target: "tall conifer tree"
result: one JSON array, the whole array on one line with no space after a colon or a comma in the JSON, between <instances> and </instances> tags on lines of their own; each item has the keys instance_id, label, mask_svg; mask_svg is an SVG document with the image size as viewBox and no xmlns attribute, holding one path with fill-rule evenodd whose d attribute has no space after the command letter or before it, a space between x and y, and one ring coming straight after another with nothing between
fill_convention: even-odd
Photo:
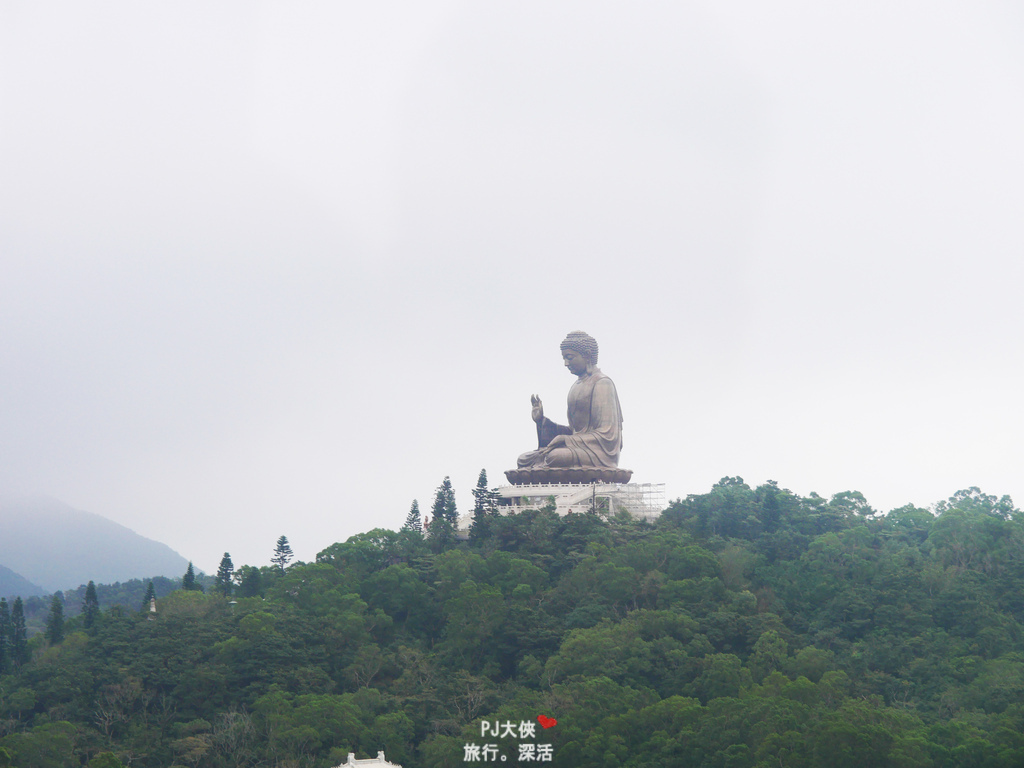
<instances>
[{"instance_id":1,"label":"tall conifer tree","mask_svg":"<svg viewBox=\"0 0 1024 768\"><path fill-rule=\"evenodd\" d=\"M454 543L457 524L457 513L453 488L449 477L447 475L437 489L432 509L432 518L429 529L432 548L436 553L451 547Z\"/></svg>"},{"instance_id":2,"label":"tall conifer tree","mask_svg":"<svg viewBox=\"0 0 1024 768\"><path fill-rule=\"evenodd\" d=\"M270 561L277 567L279 571L283 573L287 565L293 557L292 551L286 536L283 535L278 538L274 554Z\"/></svg>"},{"instance_id":3,"label":"tall conifer tree","mask_svg":"<svg viewBox=\"0 0 1024 768\"><path fill-rule=\"evenodd\" d=\"M155 589L152 579L147 584L147 588L140 610L143 611L147 611L151 608L152 601L155 597Z\"/></svg>"},{"instance_id":4,"label":"tall conifer tree","mask_svg":"<svg viewBox=\"0 0 1024 768\"><path fill-rule=\"evenodd\" d=\"M422 521L418 501L414 499L402 530L411 530L422 534L423 530Z\"/></svg>"},{"instance_id":5,"label":"tall conifer tree","mask_svg":"<svg viewBox=\"0 0 1024 768\"><path fill-rule=\"evenodd\" d=\"M27 663L29 659L29 652L27 638L27 630L24 613L24 606L21 596L15 598L11 611L11 651L10 656L13 667L17 668Z\"/></svg>"},{"instance_id":6,"label":"tall conifer tree","mask_svg":"<svg viewBox=\"0 0 1024 768\"><path fill-rule=\"evenodd\" d=\"M188 591L203 591L201 586L198 582L196 578L193 565L191 561L189 562L187 570L182 580L182 589Z\"/></svg>"},{"instance_id":7,"label":"tall conifer tree","mask_svg":"<svg viewBox=\"0 0 1024 768\"><path fill-rule=\"evenodd\" d=\"M457 525L457 511L454 491L449 476L446 476L436 491L435 498L432 509L432 513L435 520L442 517L446 519L453 528Z\"/></svg>"},{"instance_id":8,"label":"tall conifer tree","mask_svg":"<svg viewBox=\"0 0 1024 768\"><path fill-rule=\"evenodd\" d=\"M234 569L229 553L225 552L223 557L220 563L216 577L215 589L226 596L230 596L232 589L232 581Z\"/></svg>"},{"instance_id":9,"label":"tall conifer tree","mask_svg":"<svg viewBox=\"0 0 1024 768\"><path fill-rule=\"evenodd\" d=\"M82 609L83 621L85 628L92 628L99 613L99 603L95 582L90 580L87 586Z\"/></svg>"},{"instance_id":10,"label":"tall conifer tree","mask_svg":"<svg viewBox=\"0 0 1024 768\"><path fill-rule=\"evenodd\" d=\"M45 633L48 641L53 645L59 644L64 638L64 629L63 600L59 591L53 595L47 620Z\"/></svg>"},{"instance_id":11,"label":"tall conifer tree","mask_svg":"<svg viewBox=\"0 0 1024 768\"><path fill-rule=\"evenodd\" d=\"M473 491L474 501L473 521L470 531L470 541L476 541L486 536L489 528L488 517L497 513L498 502L498 496L496 492L488 488L488 481L485 469L481 469L476 487Z\"/></svg>"},{"instance_id":12,"label":"tall conifer tree","mask_svg":"<svg viewBox=\"0 0 1024 768\"><path fill-rule=\"evenodd\" d=\"M11 647L13 631L9 606L5 598L0 598L0 675L5 674L12 670L13 663L11 657Z\"/></svg>"}]
</instances>

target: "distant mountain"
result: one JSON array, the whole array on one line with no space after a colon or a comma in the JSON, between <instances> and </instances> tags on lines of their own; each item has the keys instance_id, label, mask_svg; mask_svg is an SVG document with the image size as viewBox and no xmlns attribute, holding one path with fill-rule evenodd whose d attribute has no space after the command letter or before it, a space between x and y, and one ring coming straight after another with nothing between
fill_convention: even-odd
<instances>
[{"instance_id":1,"label":"distant mountain","mask_svg":"<svg viewBox=\"0 0 1024 768\"><path fill-rule=\"evenodd\" d=\"M60 589L72 589L88 582L108 583L155 576L180 577L186 570L189 561L164 544L148 539L121 525L96 514L75 509L55 499L44 497L15 498L0 496L0 564L29 582L50 592Z\"/></svg>"},{"instance_id":2,"label":"distant mountain","mask_svg":"<svg viewBox=\"0 0 1024 768\"><path fill-rule=\"evenodd\" d=\"M46 591L39 586L29 581L19 574L0 564L0 597L4 597L10 600L18 596L25 598L33 596L43 596Z\"/></svg>"}]
</instances>

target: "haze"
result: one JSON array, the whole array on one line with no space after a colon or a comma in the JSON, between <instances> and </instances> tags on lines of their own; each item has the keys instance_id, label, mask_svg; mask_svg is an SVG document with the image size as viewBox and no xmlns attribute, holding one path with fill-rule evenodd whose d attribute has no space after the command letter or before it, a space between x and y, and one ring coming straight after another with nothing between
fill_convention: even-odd
<instances>
[{"instance_id":1,"label":"haze","mask_svg":"<svg viewBox=\"0 0 1024 768\"><path fill-rule=\"evenodd\" d=\"M669 498L705 492L723 475L740 475L753 485L772 479L800 494L860 490L876 509L931 504L971 485L1023 502L1021 285L1024 245L1024 12L1013 2L816 4L785 2L596 3L592 2L0 3L0 492L50 495L166 543L210 572L227 550L236 564L266 564L281 533L302 560L356 532L401 525L414 497L425 510L444 475L451 475L463 511L482 467L494 484L535 441L528 396L536 392L561 421L570 379L557 348L566 331L583 328L601 343L600 367L616 381L625 417L623 461L638 482L666 483Z\"/></svg>"}]
</instances>

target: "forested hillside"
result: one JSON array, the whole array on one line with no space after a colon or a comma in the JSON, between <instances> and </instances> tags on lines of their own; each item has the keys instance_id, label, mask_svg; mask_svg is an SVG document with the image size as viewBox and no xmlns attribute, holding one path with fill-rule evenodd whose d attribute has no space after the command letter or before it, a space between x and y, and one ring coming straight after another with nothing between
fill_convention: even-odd
<instances>
[{"instance_id":1,"label":"forested hillside","mask_svg":"<svg viewBox=\"0 0 1024 768\"><path fill-rule=\"evenodd\" d=\"M909 506L878 515L856 491L806 499L770 483L752 490L739 478L724 478L707 493L673 502L655 524L539 511L506 518L480 514L470 541L377 529L325 548L313 563L240 568L217 589L176 591L158 600L158 615L116 607L55 621L16 659L7 618L0 673L0 763L22 767L329 766L382 751L406 768L429 768L550 757L552 765L577 767L856 768L1018 767L1024 764L1024 519L1008 500L964 490L931 511Z\"/></svg>"}]
</instances>

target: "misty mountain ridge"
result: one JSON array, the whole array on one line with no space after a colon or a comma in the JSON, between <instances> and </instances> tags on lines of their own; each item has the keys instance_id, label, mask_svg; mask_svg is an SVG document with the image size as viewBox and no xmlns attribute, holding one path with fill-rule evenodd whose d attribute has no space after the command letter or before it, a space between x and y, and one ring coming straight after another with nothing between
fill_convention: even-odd
<instances>
[{"instance_id":1,"label":"misty mountain ridge","mask_svg":"<svg viewBox=\"0 0 1024 768\"><path fill-rule=\"evenodd\" d=\"M0 597L12 598L19 595L24 598L36 596L42 596L47 592L43 588L29 581L19 574L0 564Z\"/></svg>"},{"instance_id":2,"label":"misty mountain ridge","mask_svg":"<svg viewBox=\"0 0 1024 768\"><path fill-rule=\"evenodd\" d=\"M7 596L10 582L15 594L26 595L75 588L92 580L98 583L111 583L155 576L180 577L188 565L188 560L166 545L142 536L122 525L97 514L76 509L56 499L41 496L29 497L0 496L0 595Z\"/></svg>"}]
</instances>

